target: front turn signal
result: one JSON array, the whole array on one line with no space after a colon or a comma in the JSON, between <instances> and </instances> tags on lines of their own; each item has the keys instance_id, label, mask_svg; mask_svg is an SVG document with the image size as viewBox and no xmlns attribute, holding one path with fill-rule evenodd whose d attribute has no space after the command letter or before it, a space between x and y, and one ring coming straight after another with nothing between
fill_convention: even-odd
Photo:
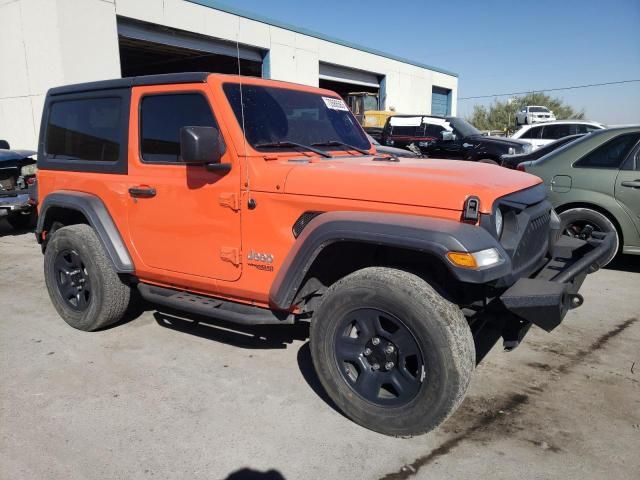
<instances>
[{"instance_id":1,"label":"front turn signal","mask_svg":"<svg viewBox=\"0 0 640 480\"><path fill-rule=\"evenodd\" d=\"M478 267L477 263L475 259L471 253L459 252L448 252L447 257L454 265L465 268L469 268L474 269Z\"/></svg>"},{"instance_id":2,"label":"front turn signal","mask_svg":"<svg viewBox=\"0 0 640 480\"><path fill-rule=\"evenodd\" d=\"M467 252L448 252L447 257L451 263L459 267L473 269L477 269L497 265L503 261L501 256L497 249L493 248L471 253Z\"/></svg>"}]
</instances>

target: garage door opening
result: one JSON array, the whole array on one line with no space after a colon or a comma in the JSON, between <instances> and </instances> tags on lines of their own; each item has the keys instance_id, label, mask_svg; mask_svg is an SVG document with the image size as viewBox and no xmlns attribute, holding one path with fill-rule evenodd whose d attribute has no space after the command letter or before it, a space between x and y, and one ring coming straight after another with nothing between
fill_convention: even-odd
<instances>
[{"instance_id":1,"label":"garage door opening","mask_svg":"<svg viewBox=\"0 0 640 480\"><path fill-rule=\"evenodd\" d=\"M352 69L334 64L320 63L319 68L320 77L319 80L319 86L336 92L343 98L360 123L366 127L365 111L378 110L384 110L384 95L380 86L384 84L384 77L374 73L360 70Z\"/></svg>"},{"instance_id":2,"label":"garage door opening","mask_svg":"<svg viewBox=\"0 0 640 480\"><path fill-rule=\"evenodd\" d=\"M262 77L262 51L243 46L237 48L235 44L191 33L127 19L118 19L118 31L121 71L123 77L155 74L200 71L233 74L238 74L238 55L241 75Z\"/></svg>"}]
</instances>

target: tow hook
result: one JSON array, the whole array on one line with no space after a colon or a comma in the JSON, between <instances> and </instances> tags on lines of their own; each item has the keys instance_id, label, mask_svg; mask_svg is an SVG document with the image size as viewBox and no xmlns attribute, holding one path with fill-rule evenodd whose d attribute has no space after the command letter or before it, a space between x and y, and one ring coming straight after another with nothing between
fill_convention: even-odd
<instances>
[{"instance_id":1,"label":"tow hook","mask_svg":"<svg viewBox=\"0 0 640 480\"><path fill-rule=\"evenodd\" d=\"M577 293L575 294L570 294L569 297L569 304L568 308L570 309L574 309L579 307L583 304L584 300L583 296Z\"/></svg>"}]
</instances>

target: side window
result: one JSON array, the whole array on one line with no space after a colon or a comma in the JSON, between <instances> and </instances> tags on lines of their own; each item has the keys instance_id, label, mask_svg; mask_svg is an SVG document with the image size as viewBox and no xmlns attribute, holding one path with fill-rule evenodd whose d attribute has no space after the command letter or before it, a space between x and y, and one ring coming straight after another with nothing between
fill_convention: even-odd
<instances>
[{"instance_id":1,"label":"side window","mask_svg":"<svg viewBox=\"0 0 640 480\"><path fill-rule=\"evenodd\" d=\"M571 134L571 124L561 124L557 125L551 125L545 126L542 134L542 138L554 140L562 138L567 136Z\"/></svg>"},{"instance_id":2,"label":"side window","mask_svg":"<svg viewBox=\"0 0 640 480\"><path fill-rule=\"evenodd\" d=\"M51 104L46 131L45 150L48 157L60 160L80 160L102 162L116 162L120 159L121 148L127 149L120 144L121 136L121 124L122 102L121 98L94 98L78 100L60 101Z\"/></svg>"},{"instance_id":3,"label":"side window","mask_svg":"<svg viewBox=\"0 0 640 480\"><path fill-rule=\"evenodd\" d=\"M140 143L141 155L144 162L159 163L177 163L180 155L180 129L185 126L217 126L207 99L200 93L179 93L177 94L164 94L143 96L140 111Z\"/></svg>"},{"instance_id":4,"label":"side window","mask_svg":"<svg viewBox=\"0 0 640 480\"><path fill-rule=\"evenodd\" d=\"M536 139L540 138L540 133L542 129L542 127L535 127L531 128L521 136L521 138L526 139Z\"/></svg>"},{"instance_id":5,"label":"side window","mask_svg":"<svg viewBox=\"0 0 640 480\"><path fill-rule=\"evenodd\" d=\"M575 167L590 168L599 168L618 169L631 150L640 138L640 134L624 134L614 138L597 148L582 158L574 164Z\"/></svg>"}]
</instances>

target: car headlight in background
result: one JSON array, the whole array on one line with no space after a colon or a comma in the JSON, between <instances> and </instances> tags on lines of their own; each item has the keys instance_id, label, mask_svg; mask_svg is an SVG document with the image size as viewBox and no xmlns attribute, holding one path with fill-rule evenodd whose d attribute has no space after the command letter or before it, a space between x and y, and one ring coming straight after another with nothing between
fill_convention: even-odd
<instances>
[{"instance_id":1,"label":"car headlight in background","mask_svg":"<svg viewBox=\"0 0 640 480\"><path fill-rule=\"evenodd\" d=\"M533 145L531 144L525 144L527 145L523 145L523 152L524 154L528 154L532 152L533 148Z\"/></svg>"},{"instance_id":2,"label":"car headlight in background","mask_svg":"<svg viewBox=\"0 0 640 480\"><path fill-rule=\"evenodd\" d=\"M35 175L37 171L37 166L36 164L32 164L30 165L26 165L21 168L21 173L22 177Z\"/></svg>"},{"instance_id":3,"label":"car headlight in background","mask_svg":"<svg viewBox=\"0 0 640 480\"><path fill-rule=\"evenodd\" d=\"M500 208L496 209L494 221L495 225L496 231L497 236L500 237L502 233L504 225L503 216L502 210L501 212Z\"/></svg>"},{"instance_id":4,"label":"car headlight in background","mask_svg":"<svg viewBox=\"0 0 640 480\"><path fill-rule=\"evenodd\" d=\"M513 147L509 147L508 150L508 154L510 155L514 155L515 153L515 148Z\"/></svg>"}]
</instances>

